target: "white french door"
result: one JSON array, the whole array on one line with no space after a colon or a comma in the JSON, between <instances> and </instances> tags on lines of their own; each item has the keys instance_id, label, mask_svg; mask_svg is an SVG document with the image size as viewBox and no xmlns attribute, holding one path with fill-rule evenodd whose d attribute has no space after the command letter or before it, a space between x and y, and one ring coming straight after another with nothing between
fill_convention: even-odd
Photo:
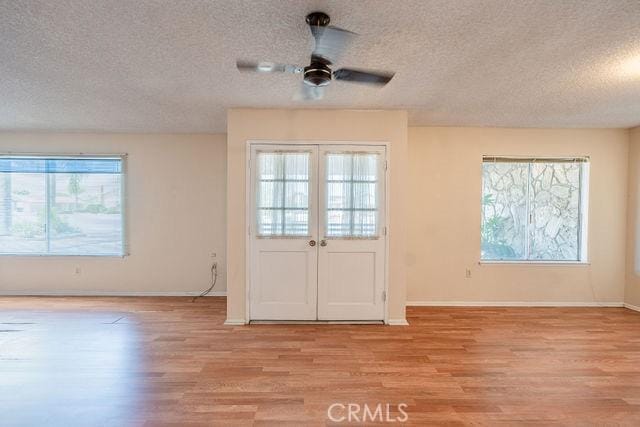
<instances>
[{"instance_id":1,"label":"white french door","mask_svg":"<svg viewBox=\"0 0 640 427\"><path fill-rule=\"evenodd\" d=\"M251 215L254 223L250 226L251 242L251 261L250 315L252 319L277 320L317 320L317 246L315 242L317 234L317 146L293 146L252 146L251 155Z\"/></svg>"},{"instance_id":2,"label":"white french door","mask_svg":"<svg viewBox=\"0 0 640 427\"><path fill-rule=\"evenodd\" d=\"M252 145L250 162L251 196L249 215L252 222L250 226L250 319L255 320L384 320L385 233L385 148L380 146L314 145Z\"/></svg>"},{"instance_id":3,"label":"white french door","mask_svg":"<svg viewBox=\"0 0 640 427\"><path fill-rule=\"evenodd\" d=\"M385 187L385 148L363 147L321 146L319 168L319 205L320 219L319 224L320 246L318 258L318 320L382 320L384 315L385 237L384 233L385 215L384 203Z\"/></svg>"}]
</instances>

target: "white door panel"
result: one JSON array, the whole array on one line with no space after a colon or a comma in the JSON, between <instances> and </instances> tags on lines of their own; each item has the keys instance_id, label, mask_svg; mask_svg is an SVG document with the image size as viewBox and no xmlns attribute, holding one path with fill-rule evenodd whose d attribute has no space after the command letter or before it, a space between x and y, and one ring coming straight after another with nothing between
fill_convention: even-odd
<instances>
[{"instance_id":1,"label":"white door panel","mask_svg":"<svg viewBox=\"0 0 640 427\"><path fill-rule=\"evenodd\" d=\"M258 299L259 303L309 304L309 289L304 286L297 286L297 284L306 282L309 278L310 265L309 267L309 253L305 251L296 252L288 251L261 251L258 255L259 259L258 274L257 280L261 283Z\"/></svg>"},{"instance_id":2,"label":"white door panel","mask_svg":"<svg viewBox=\"0 0 640 427\"><path fill-rule=\"evenodd\" d=\"M375 252L363 252L359 253L347 252L338 252L327 249L326 266L328 280L327 305L334 306L340 304L371 304L375 302L375 295L374 290L371 286L371 283L375 283Z\"/></svg>"},{"instance_id":3,"label":"white door panel","mask_svg":"<svg viewBox=\"0 0 640 427\"><path fill-rule=\"evenodd\" d=\"M254 265L253 283L259 285L252 288L251 313L253 319L268 320L316 320L317 258L317 252L313 250L308 250L306 242L303 247L296 251L291 246L277 250L272 243L270 249L259 250L254 253L257 261Z\"/></svg>"}]
</instances>

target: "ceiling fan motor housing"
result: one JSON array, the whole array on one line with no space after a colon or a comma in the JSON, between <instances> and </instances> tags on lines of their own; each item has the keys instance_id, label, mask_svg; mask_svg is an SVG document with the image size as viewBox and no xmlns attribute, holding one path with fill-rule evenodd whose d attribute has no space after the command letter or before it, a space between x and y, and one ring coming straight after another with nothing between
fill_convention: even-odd
<instances>
[{"instance_id":1,"label":"ceiling fan motor housing","mask_svg":"<svg viewBox=\"0 0 640 427\"><path fill-rule=\"evenodd\" d=\"M322 12L312 12L306 16L306 21L308 25L315 26L325 26L329 25L330 21L330 17L326 13Z\"/></svg>"},{"instance_id":2,"label":"ceiling fan motor housing","mask_svg":"<svg viewBox=\"0 0 640 427\"><path fill-rule=\"evenodd\" d=\"M312 61L310 65L304 68L304 83L314 86L324 86L328 85L331 81L332 77L332 73L330 68L325 64L321 62L316 61Z\"/></svg>"}]
</instances>

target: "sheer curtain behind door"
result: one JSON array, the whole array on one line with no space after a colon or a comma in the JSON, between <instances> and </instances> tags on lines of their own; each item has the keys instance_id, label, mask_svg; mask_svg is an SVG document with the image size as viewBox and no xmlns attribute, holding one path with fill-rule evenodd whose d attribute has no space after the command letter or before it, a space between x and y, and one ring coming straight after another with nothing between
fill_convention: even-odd
<instances>
[{"instance_id":1,"label":"sheer curtain behind door","mask_svg":"<svg viewBox=\"0 0 640 427\"><path fill-rule=\"evenodd\" d=\"M309 200L310 152L257 152L257 220L258 236L266 237L285 236L293 237L300 236L309 236Z\"/></svg>"},{"instance_id":2,"label":"sheer curtain behind door","mask_svg":"<svg viewBox=\"0 0 640 427\"><path fill-rule=\"evenodd\" d=\"M378 175L380 156L376 153L344 152L326 154L326 228L326 237L341 238L372 238L378 236L378 218L379 214L378 199L379 179Z\"/></svg>"}]
</instances>

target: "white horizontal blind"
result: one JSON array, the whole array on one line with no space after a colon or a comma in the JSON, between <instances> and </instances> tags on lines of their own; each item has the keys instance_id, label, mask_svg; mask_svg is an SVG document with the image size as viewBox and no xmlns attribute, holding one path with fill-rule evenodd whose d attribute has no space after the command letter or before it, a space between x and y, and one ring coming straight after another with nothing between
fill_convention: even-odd
<instances>
[{"instance_id":1,"label":"white horizontal blind","mask_svg":"<svg viewBox=\"0 0 640 427\"><path fill-rule=\"evenodd\" d=\"M589 163L589 157L578 157L556 158L534 157L515 157L493 156L483 156L483 162L490 163L490 162L511 163Z\"/></svg>"},{"instance_id":2,"label":"white horizontal blind","mask_svg":"<svg viewBox=\"0 0 640 427\"><path fill-rule=\"evenodd\" d=\"M268 237L283 236L296 237L309 236L309 191L310 169L310 152L294 151L296 152L257 152L257 159L257 231L258 236Z\"/></svg>"},{"instance_id":3,"label":"white horizontal blind","mask_svg":"<svg viewBox=\"0 0 640 427\"><path fill-rule=\"evenodd\" d=\"M378 153L344 152L340 153L326 153L326 160L326 237L337 238L373 238L378 236L378 225L379 209L378 204L379 176L378 176L380 157Z\"/></svg>"},{"instance_id":4,"label":"white horizontal blind","mask_svg":"<svg viewBox=\"0 0 640 427\"><path fill-rule=\"evenodd\" d=\"M587 184L584 179L588 165L588 158L566 159L533 159L490 157L483 160L482 232L482 260L567 261L580 261L584 259L583 246L583 193Z\"/></svg>"},{"instance_id":5,"label":"white horizontal blind","mask_svg":"<svg viewBox=\"0 0 640 427\"><path fill-rule=\"evenodd\" d=\"M124 254L123 193L123 166L121 157L86 157L0 156L0 254L65 255L113 255L120 256Z\"/></svg>"}]
</instances>

